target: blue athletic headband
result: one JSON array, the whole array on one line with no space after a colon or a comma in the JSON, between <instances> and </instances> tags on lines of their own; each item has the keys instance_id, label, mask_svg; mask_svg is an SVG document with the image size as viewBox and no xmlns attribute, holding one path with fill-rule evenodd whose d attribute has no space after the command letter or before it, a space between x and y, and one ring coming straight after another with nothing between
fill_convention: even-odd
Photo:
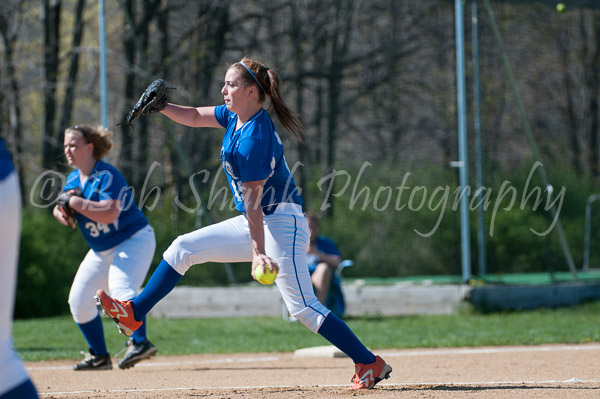
<instances>
[{"instance_id":1,"label":"blue athletic headband","mask_svg":"<svg viewBox=\"0 0 600 399\"><path fill-rule=\"evenodd\" d=\"M244 63L240 62L237 62L240 64L248 71L258 85L261 90L266 94L266 92L262 85L260 83L255 75Z\"/></svg>"}]
</instances>

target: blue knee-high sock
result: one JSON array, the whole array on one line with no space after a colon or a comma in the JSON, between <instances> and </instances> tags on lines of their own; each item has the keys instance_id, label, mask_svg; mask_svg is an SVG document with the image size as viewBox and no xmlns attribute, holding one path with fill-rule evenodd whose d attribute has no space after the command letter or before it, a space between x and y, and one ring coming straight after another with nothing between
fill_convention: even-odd
<instances>
[{"instance_id":1,"label":"blue knee-high sock","mask_svg":"<svg viewBox=\"0 0 600 399\"><path fill-rule=\"evenodd\" d=\"M103 331L103 327L101 318L99 313L96 318L89 322L82 324L77 323L77 324L81 331L88 344L89 348L97 355L108 355Z\"/></svg>"},{"instance_id":2,"label":"blue knee-high sock","mask_svg":"<svg viewBox=\"0 0 600 399\"><path fill-rule=\"evenodd\" d=\"M147 324L147 319L145 316L142 321L143 323L132 335L136 343L141 343L146 341L147 340L146 331Z\"/></svg>"},{"instance_id":3,"label":"blue knee-high sock","mask_svg":"<svg viewBox=\"0 0 600 399\"><path fill-rule=\"evenodd\" d=\"M30 379L28 380L9 391L4 393L5 394L0 395L0 399L35 399L39 398L35 387Z\"/></svg>"},{"instance_id":4,"label":"blue knee-high sock","mask_svg":"<svg viewBox=\"0 0 600 399\"><path fill-rule=\"evenodd\" d=\"M178 273L163 259L158 266L152 275L147 284L140 294L132 301L132 306L134 313L134 318L139 321L143 319L156 303L157 303L163 298L176 286L183 276Z\"/></svg>"},{"instance_id":5,"label":"blue knee-high sock","mask_svg":"<svg viewBox=\"0 0 600 399\"><path fill-rule=\"evenodd\" d=\"M332 313L329 313L318 331L318 333L347 355L356 363L369 364L375 362L375 355L367 349L344 322Z\"/></svg>"}]
</instances>

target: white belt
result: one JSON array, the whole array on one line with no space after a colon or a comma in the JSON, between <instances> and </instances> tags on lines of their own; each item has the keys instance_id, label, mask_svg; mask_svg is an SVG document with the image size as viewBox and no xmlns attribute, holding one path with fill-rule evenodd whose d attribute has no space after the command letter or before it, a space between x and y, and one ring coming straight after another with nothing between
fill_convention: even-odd
<instances>
[{"instance_id":1,"label":"white belt","mask_svg":"<svg viewBox=\"0 0 600 399\"><path fill-rule=\"evenodd\" d=\"M278 203L277 207L273 213L272 212L273 215L278 214L291 214L299 216L304 216L302 205L294 203L289 203L285 202L283 203Z\"/></svg>"}]
</instances>

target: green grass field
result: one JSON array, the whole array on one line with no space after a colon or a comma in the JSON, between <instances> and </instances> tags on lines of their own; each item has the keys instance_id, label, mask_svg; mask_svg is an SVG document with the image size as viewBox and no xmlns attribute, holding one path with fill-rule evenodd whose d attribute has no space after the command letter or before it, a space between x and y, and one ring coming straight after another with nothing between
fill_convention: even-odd
<instances>
[{"instance_id":1,"label":"green grass field","mask_svg":"<svg viewBox=\"0 0 600 399\"><path fill-rule=\"evenodd\" d=\"M569 308L485 314L474 312L466 308L457 314L449 315L395 317L366 317L345 319L349 326L368 347L379 349L513 345L529 345L555 343L571 343L600 342L600 301ZM278 317L251 317L253 318L177 319L150 318L148 322L149 339L159 348L158 355L175 355L205 353L265 352L286 352L305 347L329 344L320 336L312 333L298 322L289 323ZM80 357L79 352L88 349L84 339L70 316L16 321L13 326L14 346L23 360L30 361L57 359L76 359ZM105 333L109 350L113 356L124 347L125 337L118 334L116 327L109 319L104 318Z\"/></svg>"}]
</instances>

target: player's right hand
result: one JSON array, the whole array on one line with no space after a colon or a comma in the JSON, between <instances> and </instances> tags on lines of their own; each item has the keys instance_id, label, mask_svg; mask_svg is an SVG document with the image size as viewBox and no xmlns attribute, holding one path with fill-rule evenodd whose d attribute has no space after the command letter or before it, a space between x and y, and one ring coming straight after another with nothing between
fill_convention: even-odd
<instances>
[{"instance_id":1,"label":"player's right hand","mask_svg":"<svg viewBox=\"0 0 600 399\"><path fill-rule=\"evenodd\" d=\"M53 214L55 217L62 225L74 228L74 219L70 218L62 207L56 205L53 211Z\"/></svg>"},{"instance_id":2,"label":"player's right hand","mask_svg":"<svg viewBox=\"0 0 600 399\"><path fill-rule=\"evenodd\" d=\"M253 257L252 267L251 272L252 277L256 280L254 272L255 268L258 266L265 268L264 270L265 272L268 266L271 272L277 271L275 272L279 273L279 267L275 261L271 258L264 254L258 254Z\"/></svg>"}]
</instances>

